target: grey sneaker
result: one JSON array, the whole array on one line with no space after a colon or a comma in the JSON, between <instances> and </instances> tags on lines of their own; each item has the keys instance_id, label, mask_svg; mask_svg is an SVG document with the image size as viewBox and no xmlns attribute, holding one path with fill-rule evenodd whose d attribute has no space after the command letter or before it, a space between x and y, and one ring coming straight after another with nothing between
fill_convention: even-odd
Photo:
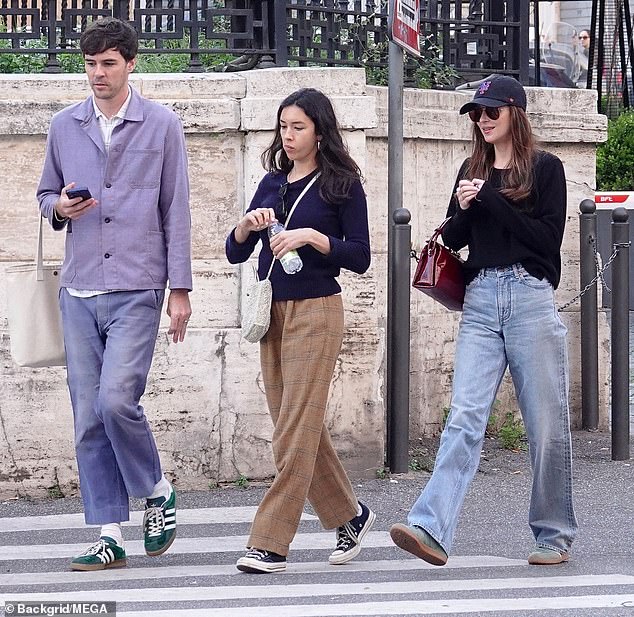
<instances>
[{"instance_id":1,"label":"grey sneaker","mask_svg":"<svg viewBox=\"0 0 634 617\"><path fill-rule=\"evenodd\" d=\"M342 526L337 528L337 540L336 547L329 557L329 563L333 565L340 565L346 563L356 557L361 552L361 542L372 526L375 521L376 517L375 513L359 501L362 511L362 513L349 521Z\"/></svg>"},{"instance_id":2,"label":"grey sneaker","mask_svg":"<svg viewBox=\"0 0 634 617\"><path fill-rule=\"evenodd\" d=\"M441 566L446 564L448 558L447 554L437 541L423 528L415 526L409 526L401 524L396 524L391 527L390 532L391 537L394 543L400 548L433 565Z\"/></svg>"},{"instance_id":3,"label":"grey sneaker","mask_svg":"<svg viewBox=\"0 0 634 617\"><path fill-rule=\"evenodd\" d=\"M567 552L561 553L557 550L545 547L537 547L528 555L528 563L532 565L556 565L569 561L569 556Z\"/></svg>"}]
</instances>

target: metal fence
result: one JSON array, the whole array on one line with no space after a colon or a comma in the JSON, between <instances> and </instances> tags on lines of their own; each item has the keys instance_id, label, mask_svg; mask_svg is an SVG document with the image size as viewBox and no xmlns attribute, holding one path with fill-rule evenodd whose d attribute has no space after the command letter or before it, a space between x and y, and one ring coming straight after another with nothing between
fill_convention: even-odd
<instances>
[{"instance_id":1,"label":"metal fence","mask_svg":"<svg viewBox=\"0 0 634 617\"><path fill-rule=\"evenodd\" d=\"M422 3L421 14L422 30L436 39L441 50L444 62L452 66L465 79L476 79L492 73L501 73L517 76L522 83L529 84L529 17L531 13L531 6L539 3L522 0L478 0L467 2L431 1Z\"/></svg>"},{"instance_id":2,"label":"metal fence","mask_svg":"<svg viewBox=\"0 0 634 617\"><path fill-rule=\"evenodd\" d=\"M219 54L230 57L243 55L265 57L269 63L281 66L292 65L363 66L380 69L387 68L387 2L367 0L328 0L284 2L245 0L0 0L0 59L7 54L38 54L45 57L43 72L61 72L60 54L79 54L79 36L88 23L102 16L110 15L129 21L140 34L141 54L186 54L189 58L186 71L207 71L204 60ZM483 77L492 73L516 75L523 83L530 83L529 18L538 2L521 0L473 0L469 2L450 0L422 0L421 5L421 33L428 54L454 68L461 81Z\"/></svg>"},{"instance_id":3,"label":"metal fence","mask_svg":"<svg viewBox=\"0 0 634 617\"><path fill-rule=\"evenodd\" d=\"M591 20L591 43L589 53L589 65L587 87L597 88L599 111L615 118L626 108L631 108L634 103L634 58L632 13L629 3L623 0L593 0Z\"/></svg>"}]
</instances>

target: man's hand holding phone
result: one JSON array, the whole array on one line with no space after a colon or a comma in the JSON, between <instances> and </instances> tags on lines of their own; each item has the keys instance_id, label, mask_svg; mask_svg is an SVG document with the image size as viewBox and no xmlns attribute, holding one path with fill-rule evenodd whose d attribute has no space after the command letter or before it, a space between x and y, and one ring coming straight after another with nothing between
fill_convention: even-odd
<instances>
[{"instance_id":1,"label":"man's hand holding phone","mask_svg":"<svg viewBox=\"0 0 634 617\"><path fill-rule=\"evenodd\" d=\"M76 186L66 190L66 194L69 199L75 199L79 197L83 200L91 199L92 195L87 187L80 186Z\"/></svg>"},{"instance_id":2,"label":"man's hand holding phone","mask_svg":"<svg viewBox=\"0 0 634 617\"><path fill-rule=\"evenodd\" d=\"M98 203L92 196L88 188L84 186L76 186L76 183L72 182L63 188L59 199L55 205L55 210L56 214L59 219L69 219L73 220L79 218Z\"/></svg>"}]
</instances>

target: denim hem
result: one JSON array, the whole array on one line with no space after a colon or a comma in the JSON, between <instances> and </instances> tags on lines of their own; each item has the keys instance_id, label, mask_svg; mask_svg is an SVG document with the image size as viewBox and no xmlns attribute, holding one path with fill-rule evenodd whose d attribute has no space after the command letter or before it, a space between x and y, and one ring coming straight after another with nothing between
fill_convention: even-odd
<instances>
[{"instance_id":1,"label":"denim hem","mask_svg":"<svg viewBox=\"0 0 634 617\"><path fill-rule=\"evenodd\" d=\"M445 545L442 541L438 539L437 535L426 527L422 525L414 523L411 524L412 527L416 527L423 530L429 534L441 547L445 552L448 556L449 552L449 551Z\"/></svg>"},{"instance_id":2,"label":"denim hem","mask_svg":"<svg viewBox=\"0 0 634 617\"><path fill-rule=\"evenodd\" d=\"M536 543L536 548L542 548L553 551L557 552L561 555L566 555L569 551L569 549L564 550L559 548L553 547L553 546L542 543Z\"/></svg>"},{"instance_id":3,"label":"denim hem","mask_svg":"<svg viewBox=\"0 0 634 617\"><path fill-rule=\"evenodd\" d=\"M85 512L85 523L88 525L103 525L113 523L120 523L129 521L129 507L114 507L99 510L98 512Z\"/></svg>"},{"instance_id":4,"label":"denim hem","mask_svg":"<svg viewBox=\"0 0 634 617\"><path fill-rule=\"evenodd\" d=\"M151 473L148 473L148 481L142 485L141 487L139 481L135 487L130 487L126 486L127 493L130 497L140 499L147 499L153 492L157 483L160 481L163 475L160 459L157 452L156 460L154 463L154 467ZM154 443L153 433L149 433L148 437L152 444Z\"/></svg>"}]
</instances>

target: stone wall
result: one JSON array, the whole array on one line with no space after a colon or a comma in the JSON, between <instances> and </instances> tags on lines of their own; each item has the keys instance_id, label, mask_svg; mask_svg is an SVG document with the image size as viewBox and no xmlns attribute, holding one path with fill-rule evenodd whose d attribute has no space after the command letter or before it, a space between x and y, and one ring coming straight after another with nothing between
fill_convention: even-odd
<instances>
[{"instance_id":1,"label":"stone wall","mask_svg":"<svg viewBox=\"0 0 634 617\"><path fill-rule=\"evenodd\" d=\"M132 84L144 95L172 107L184 121L190 165L195 290L191 297L194 310L185 344L169 343L164 319L147 390L142 402L154 429L166 474L182 488L206 488L211 482L270 477L274 472L270 450L272 427L265 404L256 346L240 339L241 292L253 266L231 267L224 258L224 238L245 209L263 173L258 156L271 140L277 106L283 97L301 86L316 86L331 96L351 152L364 171L369 206L373 261L366 275L341 274L346 314L346 336L332 386L327 420L346 467L355 476L372 475L383 463L385 412L384 396L387 234L387 90L366 86L362 69L269 69L238 74L172 75L133 75ZM17 367L10 358L5 289L0 285L0 497L44 494L53 486L69 494L78 488L72 441L72 417L63 369L29 369ZM0 272L13 263L34 258L38 207L34 196L42 165L47 127L53 112L88 95L84 76L0 75ZM444 215L453 179L470 143L469 122L455 112L468 94L412 90L405 93L405 206L412 211L412 238L418 247ZM593 92L539 89L529 92L532 120L545 145L563 159L568 177L569 222L565 240L564 274L557 300L564 303L578 288L578 203L594 191L594 143L605 139L606 119L595 114ZM417 291L412 293L411 436L436 433L449 400L453 350L459 314L449 314ZM570 331L572 406L575 423L579 424L578 304L563 314ZM52 260L62 258L62 235L46 229L44 254ZM500 395L500 408L516 409L510 385L506 381ZM606 351L601 358L601 384L607 383ZM602 390L602 410L606 408L605 386Z\"/></svg>"}]
</instances>

